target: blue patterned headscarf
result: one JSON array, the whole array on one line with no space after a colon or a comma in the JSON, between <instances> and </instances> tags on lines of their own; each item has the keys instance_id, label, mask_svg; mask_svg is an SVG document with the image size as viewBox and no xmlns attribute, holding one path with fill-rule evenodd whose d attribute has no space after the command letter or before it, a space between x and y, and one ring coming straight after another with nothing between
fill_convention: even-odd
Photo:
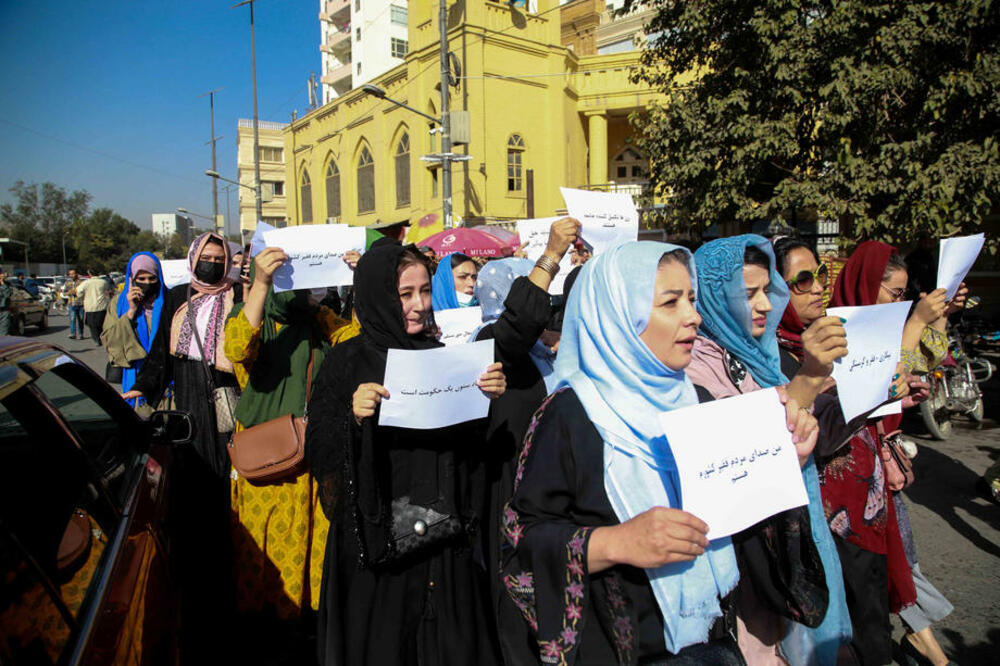
<instances>
[{"instance_id":1,"label":"blue patterned headscarf","mask_svg":"<svg viewBox=\"0 0 1000 666\"><path fill-rule=\"evenodd\" d=\"M497 320L505 309L505 301L516 279L528 276L536 264L527 258L511 258L489 261L480 271L475 289L475 295L481 307L483 326ZM539 338L530 351L530 358L538 370L545 384L547 393L551 393L555 388L554 363L556 356ZM477 330L470 338L474 340L479 331Z\"/></svg>"},{"instance_id":2,"label":"blue patterned headscarf","mask_svg":"<svg viewBox=\"0 0 1000 666\"><path fill-rule=\"evenodd\" d=\"M150 252L138 252L131 257L125 271L126 281L122 290L117 299L116 310L118 317L124 316L128 310L128 294L132 284L132 265L136 258L142 256L149 258L155 263L159 288L154 301L149 326L145 316L137 316L135 330L140 343L146 352L150 351L155 334L158 328L166 291L163 281L162 267L158 258ZM143 364L143 360L133 361L129 368L123 368L122 379L122 391L127 392L133 387L138 373ZM139 398L128 401L134 407L144 403L144 398Z\"/></svg>"},{"instance_id":3,"label":"blue patterned headscarf","mask_svg":"<svg viewBox=\"0 0 1000 666\"><path fill-rule=\"evenodd\" d=\"M679 507L679 481L674 460L658 419L659 413L699 403L694 387L683 371L671 370L657 358L638 336L647 326L654 295L654 280L663 254L680 248L660 242L628 242L590 260L581 270L566 307L559 352L555 364L558 385L572 387L604 442L605 491L618 519L623 522L655 506ZM692 561L645 570L664 620L664 641L672 654L689 645L704 642L715 619L721 615L719 602L738 582L738 568L729 537L713 539L705 554Z\"/></svg>"},{"instance_id":4,"label":"blue patterned headscarf","mask_svg":"<svg viewBox=\"0 0 1000 666\"><path fill-rule=\"evenodd\" d=\"M700 332L730 352L746 365L759 386L768 388L788 383L788 379L781 371L776 331L789 300L788 286L777 270L771 242L759 235L747 234L734 237L718 239L705 244L695 252L699 286L698 309L704 319ZM839 644L850 641L852 633L839 557L826 521L815 463L811 456L801 471L809 499L808 507L812 533L823 563L829 595L828 611L823 621L815 630L793 622L781 645L791 663L825 666L835 665ZM765 333L758 340L751 335L751 313L742 271L746 246L756 246L768 256L770 263L770 301L773 309L768 313Z\"/></svg>"},{"instance_id":5,"label":"blue patterned headscarf","mask_svg":"<svg viewBox=\"0 0 1000 666\"><path fill-rule=\"evenodd\" d=\"M457 298L453 270L451 264L452 253L442 258L437 267L432 282L432 306L434 311L438 311L462 307ZM464 307L478 305L474 300Z\"/></svg>"}]
</instances>

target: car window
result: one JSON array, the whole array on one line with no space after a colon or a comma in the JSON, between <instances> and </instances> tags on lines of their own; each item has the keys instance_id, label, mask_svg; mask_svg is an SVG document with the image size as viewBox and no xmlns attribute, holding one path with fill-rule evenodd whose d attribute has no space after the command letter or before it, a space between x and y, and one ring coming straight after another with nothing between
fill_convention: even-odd
<instances>
[{"instance_id":1,"label":"car window","mask_svg":"<svg viewBox=\"0 0 1000 666\"><path fill-rule=\"evenodd\" d=\"M17 301L28 301L32 300L31 295L25 290L18 287L14 287L12 294L12 300Z\"/></svg>"},{"instance_id":2,"label":"car window","mask_svg":"<svg viewBox=\"0 0 1000 666\"><path fill-rule=\"evenodd\" d=\"M64 364L54 368L38 377L33 384L62 415L78 436L81 447L98 475L119 506L125 501L128 488L127 473L133 470L144 449L137 445L139 438L135 436L134 422L130 423L114 417L97 400L97 391L103 389L83 369L73 364Z\"/></svg>"},{"instance_id":3,"label":"car window","mask_svg":"<svg viewBox=\"0 0 1000 666\"><path fill-rule=\"evenodd\" d=\"M96 586L109 540L114 534L120 518L108 500L86 458L61 425L43 405L29 383L8 394L0 402L0 573L3 577L3 593L0 598L0 663L55 663L63 651Z\"/></svg>"}]
</instances>

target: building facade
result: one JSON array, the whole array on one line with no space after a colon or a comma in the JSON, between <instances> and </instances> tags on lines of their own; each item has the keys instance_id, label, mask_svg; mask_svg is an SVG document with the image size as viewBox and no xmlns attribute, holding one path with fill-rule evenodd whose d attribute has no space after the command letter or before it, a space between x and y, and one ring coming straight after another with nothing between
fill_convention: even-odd
<instances>
[{"instance_id":1,"label":"building facade","mask_svg":"<svg viewBox=\"0 0 1000 666\"><path fill-rule=\"evenodd\" d=\"M258 127L262 196L262 220L276 227L284 227L287 223L285 170L285 152L283 132L287 124L269 121L258 121ZM249 119L239 119L237 131L237 180L246 187L238 187L240 230L245 238L256 229L256 196L254 191L255 179L253 121Z\"/></svg>"},{"instance_id":2,"label":"building facade","mask_svg":"<svg viewBox=\"0 0 1000 666\"><path fill-rule=\"evenodd\" d=\"M325 104L402 63L408 51L408 4L405 0L320 0L321 56L322 71L321 82L322 87L321 102Z\"/></svg>"},{"instance_id":3,"label":"building facade","mask_svg":"<svg viewBox=\"0 0 1000 666\"><path fill-rule=\"evenodd\" d=\"M560 6L556 0L530 2L527 10L488 0L455 5L449 13L449 49L461 67L449 89L450 109L471 112L471 141L453 150L469 158L452 166L453 216L467 223L550 216L564 207L559 187L638 191L642 186L649 163L631 144L632 128L627 117L660 97L656 92L629 80L639 56L636 50L599 54L597 33L607 6L594 0L577 0ZM420 156L441 151L434 122L355 88L294 121L284 130L287 182L291 185L288 214L290 224L336 222L365 225L380 221L411 221L442 212L440 164ZM390 97L437 118L440 101L438 6L437 0L411 0L408 9L408 55L402 64L372 79Z\"/></svg>"},{"instance_id":4,"label":"building facade","mask_svg":"<svg viewBox=\"0 0 1000 666\"><path fill-rule=\"evenodd\" d=\"M151 226L153 233L162 238L168 238L175 234L179 234L182 243L187 244L191 243L191 236L190 232L191 228L190 218L185 217L176 213L153 213L151 217Z\"/></svg>"}]
</instances>

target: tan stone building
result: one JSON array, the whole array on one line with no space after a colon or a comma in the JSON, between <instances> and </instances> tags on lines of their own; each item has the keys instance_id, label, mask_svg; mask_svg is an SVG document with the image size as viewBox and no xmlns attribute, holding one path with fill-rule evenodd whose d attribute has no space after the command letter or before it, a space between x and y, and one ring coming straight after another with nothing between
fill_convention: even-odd
<instances>
[{"instance_id":1,"label":"tan stone building","mask_svg":"<svg viewBox=\"0 0 1000 666\"><path fill-rule=\"evenodd\" d=\"M268 121L258 121L261 181L264 202L262 208L263 221L278 228L287 225L287 198L285 186L285 155L283 131L288 124ZM248 187L239 187L239 209L240 229L245 237L256 229L256 198L253 189L255 184L253 120L249 119L238 119L237 140L238 181ZM269 193L273 197L268 201Z\"/></svg>"}]
</instances>

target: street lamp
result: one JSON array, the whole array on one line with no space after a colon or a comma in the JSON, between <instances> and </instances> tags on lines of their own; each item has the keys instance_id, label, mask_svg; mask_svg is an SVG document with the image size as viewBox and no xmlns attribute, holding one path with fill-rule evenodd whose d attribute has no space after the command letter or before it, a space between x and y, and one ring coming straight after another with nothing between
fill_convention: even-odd
<instances>
[{"instance_id":1,"label":"street lamp","mask_svg":"<svg viewBox=\"0 0 1000 666\"><path fill-rule=\"evenodd\" d=\"M250 12L251 52L252 78L253 104L254 161L255 173L255 185L256 215L258 222L262 217L261 180L260 173L260 167L257 88L255 53L254 5L255 0L244 0L230 7L235 8L249 4Z\"/></svg>"},{"instance_id":2,"label":"street lamp","mask_svg":"<svg viewBox=\"0 0 1000 666\"><path fill-rule=\"evenodd\" d=\"M17 240L9 238L0 238L0 244L7 243L22 245L24 249L25 277L29 276L30 274L28 256L28 250L29 246L27 242Z\"/></svg>"},{"instance_id":3,"label":"street lamp","mask_svg":"<svg viewBox=\"0 0 1000 666\"><path fill-rule=\"evenodd\" d=\"M255 187L247 185L243 183L221 176L217 171L211 170L206 170L204 174L214 179L222 180L235 185L241 186L256 192L257 190Z\"/></svg>"}]
</instances>

